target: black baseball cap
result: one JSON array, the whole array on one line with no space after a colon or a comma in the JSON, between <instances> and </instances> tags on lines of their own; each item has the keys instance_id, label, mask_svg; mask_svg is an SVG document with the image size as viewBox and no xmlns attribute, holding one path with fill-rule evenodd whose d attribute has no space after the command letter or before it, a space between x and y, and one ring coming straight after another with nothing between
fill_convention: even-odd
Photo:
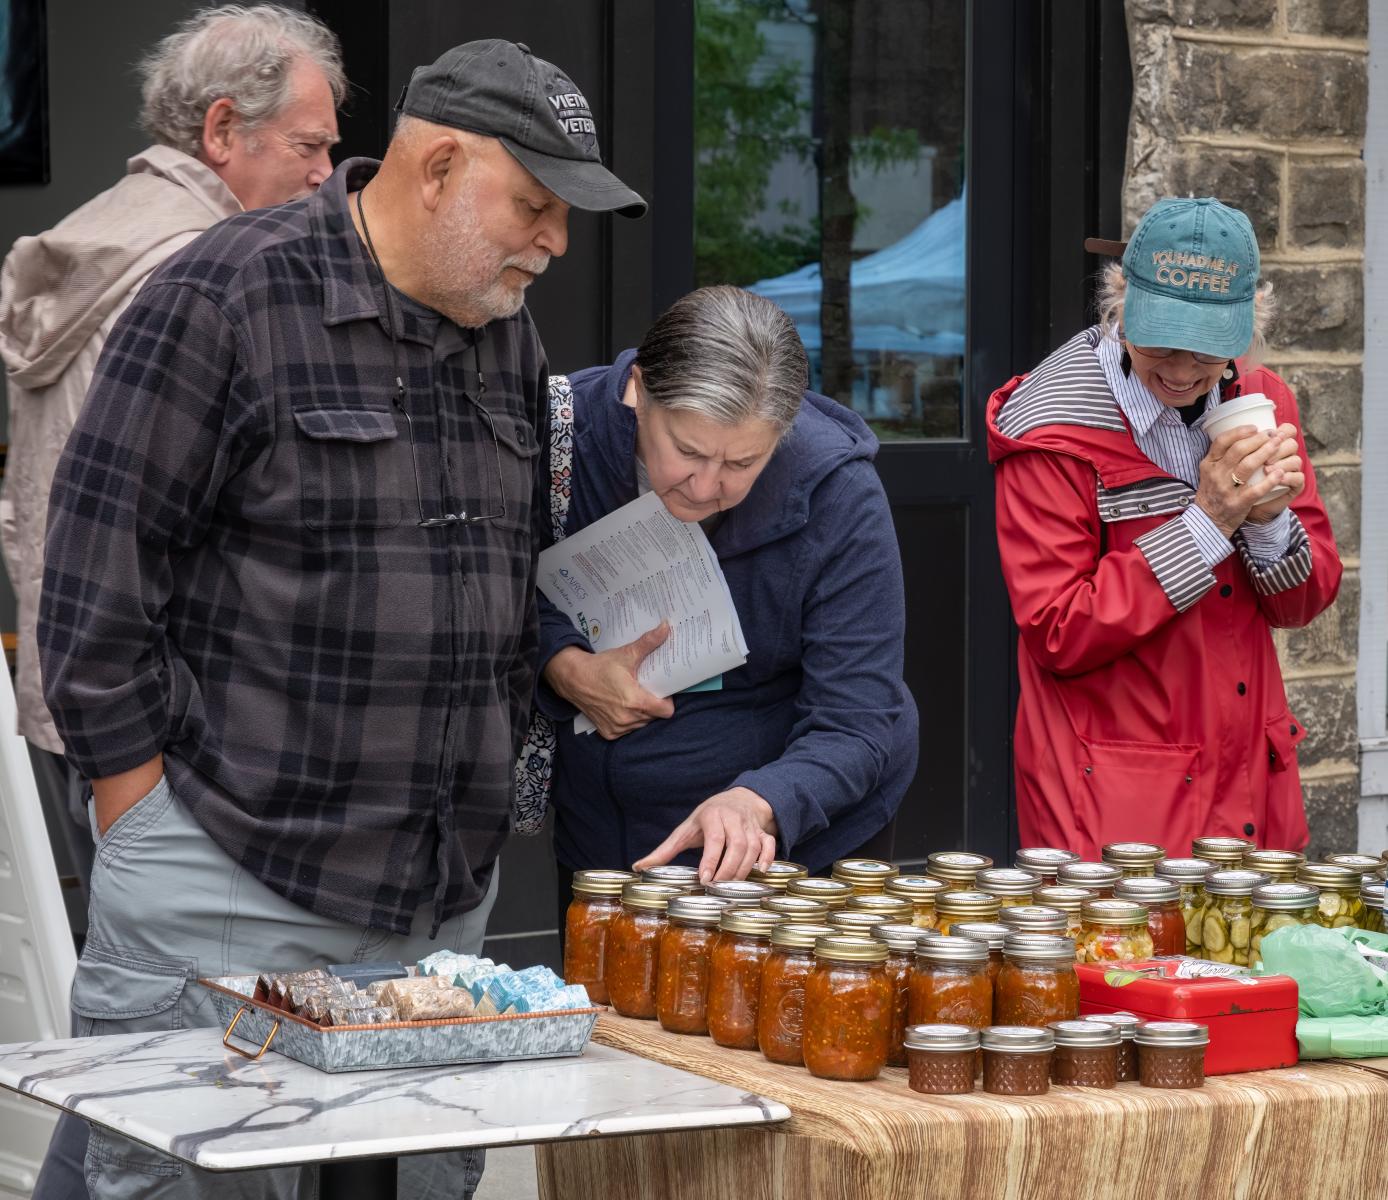
<instances>
[{"instance_id":1,"label":"black baseball cap","mask_svg":"<svg viewBox=\"0 0 1388 1200\"><path fill-rule=\"evenodd\" d=\"M526 45L497 39L468 42L449 50L428 66L416 68L396 105L396 111L434 123L498 139L511 155L552 192L574 207L589 211L612 211L627 217L640 217L647 209L646 201L602 165L595 124L586 99L571 79L554 65L533 55Z\"/></svg>"}]
</instances>

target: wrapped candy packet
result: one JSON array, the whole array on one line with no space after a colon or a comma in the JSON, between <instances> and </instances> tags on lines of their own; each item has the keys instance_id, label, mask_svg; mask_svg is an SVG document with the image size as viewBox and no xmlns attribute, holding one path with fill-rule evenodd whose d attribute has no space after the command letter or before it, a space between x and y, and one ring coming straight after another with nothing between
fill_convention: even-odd
<instances>
[{"instance_id":1,"label":"wrapped candy packet","mask_svg":"<svg viewBox=\"0 0 1388 1200\"><path fill-rule=\"evenodd\" d=\"M269 981L269 989L268 1002L274 1006L284 1009L289 1009L288 991L292 985L328 984L331 980L326 971L320 968L305 971L280 973L272 976Z\"/></svg>"},{"instance_id":2,"label":"wrapped candy packet","mask_svg":"<svg viewBox=\"0 0 1388 1200\"><path fill-rule=\"evenodd\" d=\"M398 1008L401 997L418 992L429 992L443 990L452 990L451 980L442 976L426 976L391 980L371 985L366 992L377 1004L388 1005Z\"/></svg>"},{"instance_id":3,"label":"wrapped candy packet","mask_svg":"<svg viewBox=\"0 0 1388 1200\"><path fill-rule=\"evenodd\" d=\"M460 1018L474 1015L474 1006L471 996L464 988L441 988L430 990L419 990L408 992L399 999L395 1006L401 1020L409 1021Z\"/></svg>"},{"instance_id":4,"label":"wrapped candy packet","mask_svg":"<svg viewBox=\"0 0 1388 1200\"><path fill-rule=\"evenodd\" d=\"M396 1010L390 1007L373 1005L363 1006L334 1006L329 1007L327 1018L323 1023L330 1026L359 1025L369 1025L391 1023L399 1020Z\"/></svg>"}]
</instances>

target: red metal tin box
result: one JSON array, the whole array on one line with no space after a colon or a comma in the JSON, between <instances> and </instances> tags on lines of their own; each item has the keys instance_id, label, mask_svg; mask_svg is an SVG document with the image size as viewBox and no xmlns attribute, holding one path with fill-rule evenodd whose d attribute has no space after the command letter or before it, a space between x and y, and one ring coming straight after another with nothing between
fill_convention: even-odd
<instances>
[{"instance_id":1,"label":"red metal tin box","mask_svg":"<svg viewBox=\"0 0 1388 1200\"><path fill-rule=\"evenodd\" d=\"M1206 1075L1225 1074L1292 1066L1299 1060L1295 1032L1298 1013L1298 988L1289 976L1191 978L1172 978L1182 959L1167 959L1138 963L1078 964L1081 1014L1128 1011L1145 1020L1186 1020L1208 1025L1210 1041L1206 1051Z\"/></svg>"}]
</instances>

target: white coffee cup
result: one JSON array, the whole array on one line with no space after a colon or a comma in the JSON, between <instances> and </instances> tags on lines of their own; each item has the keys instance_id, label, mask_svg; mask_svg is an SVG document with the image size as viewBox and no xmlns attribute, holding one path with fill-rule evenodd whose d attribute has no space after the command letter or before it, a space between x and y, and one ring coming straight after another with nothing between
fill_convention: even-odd
<instances>
[{"instance_id":1,"label":"white coffee cup","mask_svg":"<svg viewBox=\"0 0 1388 1200\"><path fill-rule=\"evenodd\" d=\"M1242 426L1251 426L1258 431L1274 431L1278 428L1274 402L1261 393L1251 393L1222 401L1203 421L1202 428L1212 442L1225 433ZM1258 468L1244 483L1254 485L1262 481L1265 475L1263 468ZM1290 489L1282 485L1269 492L1268 499L1286 494Z\"/></svg>"}]
</instances>

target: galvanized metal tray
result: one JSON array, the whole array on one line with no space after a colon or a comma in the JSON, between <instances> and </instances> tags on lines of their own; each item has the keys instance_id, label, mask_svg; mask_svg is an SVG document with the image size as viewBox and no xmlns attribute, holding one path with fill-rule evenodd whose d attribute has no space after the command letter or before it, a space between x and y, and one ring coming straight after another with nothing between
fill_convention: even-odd
<instances>
[{"instance_id":1,"label":"galvanized metal tray","mask_svg":"<svg viewBox=\"0 0 1388 1200\"><path fill-rule=\"evenodd\" d=\"M226 1027L223 1042L232 1051L254 1060L271 1048L325 1072L333 1072L575 1056L584 1052L600 1009L596 1008L353 1026L323 1027L253 998L256 976L229 976L200 979ZM249 1051L232 1040L233 1034L259 1048Z\"/></svg>"}]
</instances>

